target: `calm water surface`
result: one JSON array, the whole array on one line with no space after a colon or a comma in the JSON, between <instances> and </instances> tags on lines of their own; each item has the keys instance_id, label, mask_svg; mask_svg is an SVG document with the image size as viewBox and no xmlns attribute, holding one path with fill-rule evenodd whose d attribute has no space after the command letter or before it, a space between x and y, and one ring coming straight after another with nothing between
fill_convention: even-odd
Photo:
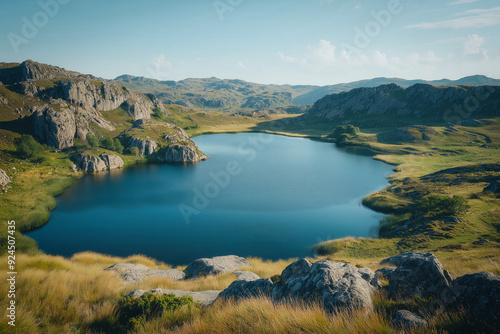
<instances>
[{"instance_id":1,"label":"calm water surface","mask_svg":"<svg viewBox=\"0 0 500 334\"><path fill-rule=\"evenodd\" d=\"M143 165L101 175L87 175L58 198L58 206L52 213L49 223L42 228L27 234L38 242L39 248L50 254L69 256L75 253L88 250L120 256L144 254L174 265L186 264L197 258L224 255L255 256L270 259L297 257L310 255L310 247L320 241L347 236L372 236L382 215L362 207L360 203L363 197L386 186L386 177L392 173L390 166L363 156L352 155L339 150L332 144L303 139L263 134L218 134L201 136L195 139L200 148L212 158L193 166Z\"/></svg>"}]
</instances>

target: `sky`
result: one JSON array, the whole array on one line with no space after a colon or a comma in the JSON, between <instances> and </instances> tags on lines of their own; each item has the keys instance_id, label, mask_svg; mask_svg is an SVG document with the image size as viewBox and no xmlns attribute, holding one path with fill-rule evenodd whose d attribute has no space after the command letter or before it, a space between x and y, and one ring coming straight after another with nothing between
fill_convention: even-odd
<instances>
[{"instance_id":1,"label":"sky","mask_svg":"<svg viewBox=\"0 0 500 334\"><path fill-rule=\"evenodd\" d=\"M29 59L108 79L127 74L165 80L212 77L243 80L265 84L326 85L380 77L433 80L446 78L453 79L478 74L500 79L500 2L496 0L141 0L17 0L3 2L0 14L0 62L20 62Z\"/></svg>"}]
</instances>

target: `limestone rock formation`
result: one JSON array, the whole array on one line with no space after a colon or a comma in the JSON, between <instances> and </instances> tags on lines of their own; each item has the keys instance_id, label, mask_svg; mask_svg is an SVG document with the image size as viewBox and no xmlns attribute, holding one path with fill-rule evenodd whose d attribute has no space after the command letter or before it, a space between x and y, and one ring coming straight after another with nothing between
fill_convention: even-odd
<instances>
[{"instance_id":1,"label":"limestone rock formation","mask_svg":"<svg viewBox=\"0 0 500 334\"><path fill-rule=\"evenodd\" d=\"M164 160L169 163L196 163L208 159L208 156L202 153L198 150L190 146L184 145L179 145L175 144L168 147L165 155Z\"/></svg>"},{"instance_id":2,"label":"limestone rock formation","mask_svg":"<svg viewBox=\"0 0 500 334\"><path fill-rule=\"evenodd\" d=\"M102 159L105 163L109 170L111 170L121 168L124 166L124 162L122 158L120 156L112 154L103 154L101 157Z\"/></svg>"},{"instance_id":3,"label":"limestone rock formation","mask_svg":"<svg viewBox=\"0 0 500 334\"><path fill-rule=\"evenodd\" d=\"M66 111L57 111L47 105L37 109L34 113L33 120L34 129L35 133L41 140L49 145L59 149L64 149L73 146L73 139L76 133L76 122L74 113Z\"/></svg>"},{"instance_id":4,"label":"limestone rock formation","mask_svg":"<svg viewBox=\"0 0 500 334\"><path fill-rule=\"evenodd\" d=\"M442 292L447 290L451 282L450 276L446 273L438 259L431 253L426 254L414 252L409 252L383 260L380 264L392 264L398 267L390 273L389 280L389 293L391 298L397 298L401 296L409 296L413 295L438 297Z\"/></svg>"},{"instance_id":5,"label":"limestone rock formation","mask_svg":"<svg viewBox=\"0 0 500 334\"><path fill-rule=\"evenodd\" d=\"M113 154L104 154L100 157L88 154L82 154L80 158L80 167L84 172L89 173L97 173L109 170L120 168L124 166L124 163L121 157Z\"/></svg>"},{"instance_id":6,"label":"limestone rock formation","mask_svg":"<svg viewBox=\"0 0 500 334\"><path fill-rule=\"evenodd\" d=\"M147 156L153 154L158 146L158 144L156 141L144 139L136 138L131 138L129 141L128 148L137 147L141 156Z\"/></svg>"},{"instance_id":7,"label":"limestone rock formation","mask_svg":"<svg viewBox=\"0 0 500 334\"><path fill-rule=\"evenodd\" d=\"M192 262L184 271L186 274L186 279L189 279L201 277L209 275L217 275L234 272L246 267L252 267L252 265L244 258L233 255L227 256L222 256L210 258L204 258L198 259Z\"/></svg>"}]
</instances>

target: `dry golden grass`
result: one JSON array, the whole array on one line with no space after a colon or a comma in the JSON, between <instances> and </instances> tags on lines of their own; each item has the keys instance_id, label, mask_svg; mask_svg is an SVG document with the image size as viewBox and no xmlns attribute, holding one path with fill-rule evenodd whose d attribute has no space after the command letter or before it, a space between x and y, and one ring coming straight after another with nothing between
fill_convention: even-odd
<instances>
[{"instance_id":1,"label":"dry golden grass","mask_svg":"<svg viewBox=\"0 0 500 334\"><path fill-rule=\"evenodd\" d=\"M97 264L102 265L106 267L122 262L142 264L147 266L152 269L162 269L166 270L171 269L171 266L164 263L143 255L132 255L126 258L122 258L108 255L101 254L93 252L83 252L75 254L71 257L72 262L84 264Z\"/></svg>"},{"instance_id":2,"label":"dry golden grass","mask_svg":"<svg viewBox=\"0 0 500 334\"><path fill-rule=\"evenodd\" d=\"M390 324L378 313L368 313L361 311L340 313L335 315L327 315L318 304L275 304L265 297L237 302L219 302L208 309L200 316L195 318L172 332L177 333L298 333L391 333ZM168 333L167 329L157 333Z\"/></svg>"}]
</instances>

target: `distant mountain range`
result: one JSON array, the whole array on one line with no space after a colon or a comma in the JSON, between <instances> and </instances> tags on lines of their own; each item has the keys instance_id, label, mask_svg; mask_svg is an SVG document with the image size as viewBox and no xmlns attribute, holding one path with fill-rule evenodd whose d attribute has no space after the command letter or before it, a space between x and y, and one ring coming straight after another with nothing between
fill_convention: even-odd
<instances>
[{"instance_id":1,"label":"distant mountain range","mask_svg":"<svg viewBox=\"0 0 500 334\"><path fill-rule=\"evenodd\" d=\"M404 88L417 84L428 84L434 86L456 86L460 85L475 86L487 85L500 86L500 80L491 78L481 75L470 76L457 80L451 80L445 79L433 81L417 80L408 80L397 78L388 78L384 77L326 86L302 85L268 85L252 83L241 80L231 80L214 78L200 79L191 78L179 81L161 81L153 79L128 75L121 75L113 81L140 92L153 94L166 104L176 104L203 109L215 109L224 111L247 110L262 110L288 107L292 105L310 105L327 95L350 91L355 88L370 87L376 87L381 85L394 83Z\"/></svg>"}]
</instances>

